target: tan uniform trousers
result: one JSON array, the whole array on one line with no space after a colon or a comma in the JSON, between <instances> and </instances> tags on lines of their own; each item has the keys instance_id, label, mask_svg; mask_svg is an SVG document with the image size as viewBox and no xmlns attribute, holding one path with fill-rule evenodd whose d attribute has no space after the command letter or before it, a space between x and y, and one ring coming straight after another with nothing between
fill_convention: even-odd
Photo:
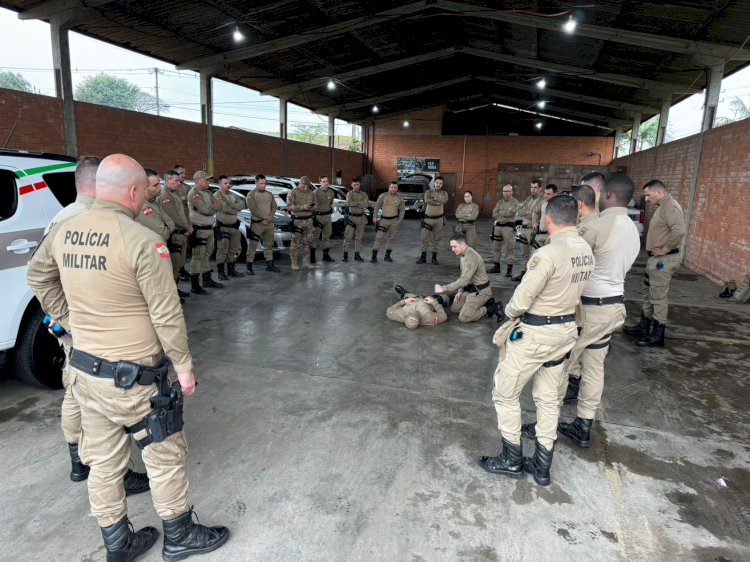
<instances>
[{"instance_id":1,"label":"tan uniform trousers","mask_svg":"<svg viewBox=\"0 0 750 562\"><path fill-rule=\"evenodd\" d=\"M66 358L62 373L62 381L65 391L61 409L61 423L64 436L67 443L78 443L81 429L81 410L79 405L72 396L71 383L71 369L69 361L69 357L71 348L71 340L68 336L59 340L63 348Z\"/></svg>"},{"instance_id":2,"label":"tan uniform trousers","mask_svg":"<svg viewBox=\"0 0 750 562\"><path fill-rule=\"evenodd\" d=\"M523 334L520 340L506 342L506 359L498 364L494 374L494 385L492 396L498 419L498 427L504 439L514 444L520 444L522 418L521 420L520 394L530 378L534 377L532 394L537 410L536 435L541 445L548 449L552 448L556 439L560 406L559 393L564 386L564 362L552 367L543 367L544 363L561 359L574 345L577 333L574 321L569 323L544 326L530 326L522 323L518 326Z\"/></svg>"},{"instance_id":3,"label":"tan uniform trousers","mask_svg":"<svg viewBox=\"0 0 750 562\"><path fill-rule=\"evenodd\" d=\"M644 282L643 315L647 318L652 318L666 325L668 314L668 293L672 275L680 267L680 254L672 254L667 256L657 257L648 257Z\"/></svg>"},{"instance_id":4,"label":"tan uniform trousers","mask_svg":"<svg viewBox=\"0 0 750 562\"><path fill-rule=\"evenodd\" d=\"M171 239L171 246L180 249L170 250L170 255L173 271L173 275L176 280L179 276L179 272L183 267L185 263L188 243L188 239L187 235L181 234L172 234Z\"/></svg>"},{"instance_id":5,"label":"tan uniform trousers","mask_svg":"<svg viewBox=\"0 0 750 562\"><path fill-rule=\"evenodd\" d=\"M432 252L437 253L439 248L439 243L442 239L444 222L444 218L431 219L425 214L422 224L420 246L421 252L426 252L428 248L430 241L432 241Z\"/></svg>"},{"instance_id":6,"label":"tan uniform trousers","mask_svg":"<svg viewBox=\"0 0 750 562\"><path fill-rule=\"evenodd\" d=\"M506 251L506 261L507 265L513 265L515 257L515 247L516 243L515 236L515 232L513 227L501 227L493 226L493 234L495 238L494 243L494 262L497 263L501 262L503 246ZM500 236L503 240L499 240Z\"/></svg>"},{"instance_id":7,"label":"tan uniform trousers","mask_svg":"<svg viewBox=\"0 0 750 562\"><path fill-rule=\"evenodd\" d=\"M382 219L377 223L375 240L373 249L378 251L382 248L383 240L387 238L386 246L386 250L392 250L396 236L400 227L400 224L397 218L392 219Z\"/></svg>"},{"instance_id":8,"label":"tan uniform trousers","mask_svg":"<svg viewBox=\"0 0 750 562\"><path fill-rule=\"evenodd\" d=\"M529 244L521 242L519 242L521 249L522 265L525 270L527 264L530 258L531 252L531 248ZM526 241L530 242L532 233L532 229L528 226L524 226L521 231L521 235Z\"/></svg>"},{"instance_id":9,"label":"tan uniform trousers","mask_svg":"<svg viewBox=\"0 0 750 562\"><path fill-rule=\"evenodd\" d=\"M311 245L311 248L316 249L320 239L322 242L321 248L325 250L330 249L330 241L332 234L332 217L330 213L326 215L320 215L315 217L315 221ZM322 241L321 238L321 233L322 235Z\"/></svg>"},{"instance_id":10,"label":"tan uniform trousers","mask_svg":"<svg viewBox=\"0 0 750 562\"><path fill-rule=\"evenodd\" d=\"M263 253L266 261L273 261L273 253L274 233L275 227L273 223L263 224L259 222L257 223L252 223L248 243L247 256L246 261L249 263L254 263L258 242L261 241L264 249Z\"/></svg>"},{"instance_id":11,"label":"tan uniform trousers","mask_svg":"<svg viewBox=\"0 0 750 562\"><path fill-rule=\"evenodd\" d=\"M241 244L240 239L241 235L238 228L220 227L219 231L222 237L217 243L217 247L216 264L228 263L233 264L241 250Z\"/></svg>"},{"instance_id":12,"label":"tan uniform trousers","mask_svg":"<svg viewBox=\"0 0 750 562\"><path fill-rule=\"evenodd\" d=\"M583 324L581 332L571 352L570 358L566 360L564 369L567 376L574 376L579 372L581 377L577 408L577 416L586 419L593 419L600 405L604 384L604 362L608 353L612 333L622 327L625 321L626 313L624 304L613 304L609 305L585 305L581 306ZM561 404L567 387L565 383L561 388L559 396Z\"/></svg>"},{"instance_id":13,"label":"tan uniform trousers","mask_svg":"<svg viewBox=\"0 0 750 562\"><path fill-rule=\"evenodd\" d=\"M210 271L209 264L209 260L214 248L213 228L202 228L195 230L195 236L200 242L205 241L205 244L201 243L192 248L192 257L190 267L190 271L191 275L198 275Z\"/></svg>"},{"instance_id":14,"label":"tan uniform trousers","mask_svg":"<svg viewBox=\"0 0 750 562\"><path fill-rule=\"evenodd\" d=\"M450 308L451 312L458 314L458 320L465 323L472 322L483 318L486 314L486 309L484 306L492 296L492 292L490 287L486 287L478 293L470 292L463 292L461 298L457 301L452 299Z\"/></svg>"},{"instance_id":15,"label":"tan uniform trousers","mask_svg":"<svg viewBox=\"0 0 750 562\"><path fill-rule=\"evenodd\" d=\"M365 227L368 220L363 216L353 216L349 215L348 219L350 222L346 227L344 236L343 249L344 252L348 252L351 244L352 238L354 238L354 252L360 252L361 250ZM353 227L351 223L355 224Z\"/></svg>"},{"instance_id":16,"label":"tan uniform trousers","mask_svg":"<svg viewBox=\"0 0 750 562\"><path fill-rule=\"evenodd\" d=\"M127 390L116 388L112 379L94 377L72 368L72 392L81 409L82 430L79 451L82 462L90 466L88 481L89 498L92 512L101 527L112 525L127 514L123 479L128 467L131 448L131 438L122 428L140 422L151 410L150 398L158 392L156 385L136 385ZM150 444L142 450L142 456L149 478L153 504L159 516L165 520L173 519L187 512L189 508L187 492L188 484L185 467L188 450L184 431L170 436L162 442ZM138 438L145 436L142 432L134 436Z\"/></svg>"},{"instance_id":17,"label":"tan uniform trousers","mask_svg":"<svg viewBox=\"0 0 750 562\"><path fill-rule=\"evenodd\" d=\"M312 217L304 219L295 218L293 222L293 231L290 249L290 257L293 264L297 262L298 250L302 249L302 255L303 263L309 263L310 255L310 249L314 230Z\"/></svg>"},{"instance_id":18,"label":"tan uniform trousers","mask_svg":"<svg viewBox=\"0 0 750 562\"><path fill-rule=\"evenodd\" d=\"M464 233L468 245L471 247L476 249L478 242L476 233L476 229L474 224L467 224L457 223L454 228L454 233Z\"/></svg>"}]
</instances>

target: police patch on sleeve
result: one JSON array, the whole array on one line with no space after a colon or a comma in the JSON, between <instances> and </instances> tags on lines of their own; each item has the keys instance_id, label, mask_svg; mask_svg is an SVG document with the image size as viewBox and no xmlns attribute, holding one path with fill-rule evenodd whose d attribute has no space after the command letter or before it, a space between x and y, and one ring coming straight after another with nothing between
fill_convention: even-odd
<instances>
[{"instance_id":1,"label":"police patch on sleeve","mask_svg":"<svg viewBox=\"0 0 750 562\"><path fill-rule=\"evenodd\" d=\"M529 270L533 270L537 267L540 262L541 261L539 257L532 257L528 267Z\"/></svg>"},{"instance_id":2,"label":"police patch on sleeve","mask_svg":"<svg viewBox=\"0 0 750 562\"><path fill-rule=\"evenodd\" d=\"M159 255L159 257L164 258L168 258L170 257L170 253L168 248L166 244L162 242L161 242L154 245Z\"/></svg>"},{"instance_id":3,"label":"police patch on sleeve","mask_svg":"<svg viewBox=\"0 0 750 562\"><path fill-rule=\"evenodd\" d=\"M154 214L154 210L150 207L145 207L142 209L142 213L147 216Z\"/></svg>"}]
</instances>

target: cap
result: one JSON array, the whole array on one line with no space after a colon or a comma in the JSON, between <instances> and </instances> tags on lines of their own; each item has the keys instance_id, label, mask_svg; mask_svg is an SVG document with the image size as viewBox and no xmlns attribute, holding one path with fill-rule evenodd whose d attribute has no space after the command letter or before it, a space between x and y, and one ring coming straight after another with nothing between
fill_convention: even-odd
<instances>
[{"instance_id":1,"label":"cap","mask_svg":"<svg viewBox=\"0 0 750 562\"><path fill-rule=\"evenodd\" d=\"M413 316L407 316L404 321L405 326L410 329L416 329L419 325L419 320L417 317Z\"/></svg>"},{"instance_id":2,"label":"cap","mask_svg":"<svg viewBox=\"0 0 750 562\"><path fill-rule=\"evenodd\" d=\"M201 179L209 179L213 177L208 172L204 170L199 170L194 173L193 178L194 180Z\"/></svg>"},{"instance_id":3,"label":"cap","mask_svg":"<svg viewBox=\"0 0 750 562\"><path fill-rule=\"evenodd\" d=\"M310 187L312 186L312 183L309 177L307 176L302 176L300 179L300 184L304 184Z\"/></svg>"}]
</instances>

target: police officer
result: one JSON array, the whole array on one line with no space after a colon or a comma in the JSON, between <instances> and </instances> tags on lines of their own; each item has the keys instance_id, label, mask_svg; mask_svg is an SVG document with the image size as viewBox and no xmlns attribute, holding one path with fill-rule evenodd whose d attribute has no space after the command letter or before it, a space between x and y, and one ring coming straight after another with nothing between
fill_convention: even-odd
<instances>
[{"instance_id":1,"label":"police officer","mask_svg":"<svg viewBox=\"0 0 750 562\"><path fill-rule=\"evenodd\" d=\"M198 294L204 294L208 292L202 287L220 288L224 285L213 280L209 266L209 260L214 248L214 238L213 231L215 220L215 213L222 208L222 201L209 191L209 180L211 176L205 170L195 171L193 178L196 183L189 193L188 198L190 212L189 216L194 230L191 240L192 252L193 252L190 266L191 280L192 285L191 292ZM199 279L202 275L203 286L201 287Z\"/></svg>"},{"instance_id":2,"label":"police officer","mask_svg":"<svg viewBox=\"0 0 750 562\"><path fill-rule=\"evenodd\" d=\"M302 176L297 187L287 194L287 207L291 212L293 219L292 225L293 231L290 250L291 268L294 272L300 269L297 260L300 246L302 250L302 268L307 269L315 268L310 262L310 249L313 233L313 214L315 210L315 198L311 189L312 183L308 176Z\"/></svg>"},{"instance_id":3,"label":"police officer","mask_svg":"<svg viewBox=\"0 0 750 562\"><path fill-rule=\"evenodd\" d=\"M143 204L141 211L136 218L137 222L157 233L165 242L168 241L175 228L174 222L168 214L161 209L158 200L161 190L160 179L157 172L149 167L145 169L148 180L148 185L146 191L146 198Z\"/></svg>"},{"instance_id":4,"label":"police officer","mask_svg":"<svg viewBox=\"0 0 750 562\"><path fill-rule=\"evenodd\" d=\"M595 203L594 208L598 213L599 205L600 195L606 179L605 175L603 173L594 171L586 174L581 178L580 185L588 185L594 191L595 197Z\"/></svg>"},{"instance_id":5,"label":"police officer","mask_svg":"<svg viewBox=\"0 0 750 562\"><path fill-rule=\"evenodd\" d=\"M450 246L455 255L460 257L461 276L455 282L445 285L436 284L434 290L439 295L443 293L455 291L450 308L452 312L459 314L458 321L463 322L473 322L483 317L502 316L502 307L497 304L492 297L492 292L483 261L477 252L467 244L466 239L462 232L451 236Z\"/></svg>"},{"instance_id":6,"label":"police officer","mask_svg":"<svg viewBox=\"0 0 750 562\"><path fill-rule=\"evenodd\" d=\"M421 240L420 243L421 255L416 264L425 264L428 245L432 240L432 264L439 265L437 258L437 254L444 224L444 206L448 201L449 196L447 192L443 191L444 179L442 176L436 176L434 182L434 189L429 189L424 193L425 213L422 222Z\"/></svg>"},{"instance_id":7,"label":"police officer","mask_svg":"<svg viewBox=\"0 0 750 562\"><path fill-rule=\"evenodd\" d=\"M592 215L584 231L580 234L592 249L595 261L595 268L582 293L581 302L582 329L563 370L571 381L571 367L577 371L579 359L583 365L580 375L580 394L576 393L578 399L577 416L572 424L563 422L558 425L558 431L571 439L580 447L590 447L590 434L594 416L600 404L604 385L604 361L608 353L612 333L623 326L626 315L624 300L624 287L625 277L640 252L640 239L637 229L627 214L627 206L633 195L634 188L632 180L627 175L615 175L606 181L602 189L599 203L602 213ZM528 437L534 437L534 424L524 424L521 432ZM577 190L589 190L592 203L594 199L594 191L589 186L579 186ZM572 386L568 381L568 392Z\"/></svg>"},{"instance_id":8,"label":"police officer","mask_svg":"<svg viewBox=\"0 0 750 562\"><path fill-rule=\"evenodd\" d=\"M391 320L404 323L407 328L411 329L415 329L421 325L427 326L440 324L447 320L447 315L442 304L438 302L436 298L431 296L424 297L410 293L405 293L399 302L389 307L386 311L387 318Z\"/></svg>"},{"instance_id":9,"label":"police officer","mask_svg":"<svg viewBox=\"0 0 750 562\"><path fill-rule=\"evenodd\" d=\"M186 172L184 165L176 164L171 168L179 175L179 185L178 192L180 199L183 203L185 216L189 218L190 216L190 211L188 203L188 196L192 187L185 182ZM187 261L187 256L188 244L183 245L183 266L180 272L180 280L188 281L191 280L190 274L185 270L184 265ZM189 237L192 234L188 234Z\"/></svg>"},{"instance_id":10,"label":"police officer","mask_svg":"<svg viewBox=\"0 0 750 562\"><path fill-rule=\"evenodd\" d=\"M160 208L171 218L175 226L173 231L167 243L170 251L170 258L172 263L175 282L179 281L180 273L184 267L188 243L188 236L192 235L193 229L180 194L180 175L172 169L164 173L164 186L158 199ZM190 295L178 289L179 296L183 298Z\"/></svg>"},{"instance_id":11,"label":"police officer","mask_svg":"<svg viewBox=\"0 0 750 562\"><path fill-rule=\"evenodd\" d=\"M530 190L530 194L523 202L518 211L518 219L522 221L521 235L524 240L521 240L521 258L524 269L516 276L511 279L514 281L520 281L526 272L525 268L530 256L530 249L531 235L537 228L539 224L532 221L536 211L540 208L543 201L543 196L541 193L541 180L535 179L531 181Z\"/></svg>"},{"instance_id":12,"label":"police officer","mask_svg":"<svg viewBox=\"0 0 750 562\"><path fill-rule=\"evenodd\" d=\"M333 202L335 198L335 193L329 186L329 178L325 175L319 176L320 187L314 191L315 204L314 221L314 228L310 253L310 263L316 263L316 250L318 242L322 238L323 257L321 261L328 262L336 261L330 255L330 241L332 233L332 222Z\"/></svg>"},{"instance_id":13,"label":"police officer","mask_svg":"<svg viewBox=\"0 0 750 562\"><path fill-rule=\"evenodd\" d=\"M230 192L231 183L227 176L222 175L218 177L220 189L216 193L222 204L217 214L217 227L218 235L216 260L219 279L226 280L230 277L241 277L245 275L235 270L235 261L241 250L241 235L239 231L240 222L237 217L237 213L245 208L245 202L241 197Z\"/></svg>"},{"instance_id":14,"label":"police officer","mask_svg":"<svg viewBox=\"0 0 750 562\"><path fill-rule=\"evenodd\" d=\"M367 194L361 191L361 187L360 178L354 177L351 183L351 191L347 192L346 202L347 200L346 226L344 236L342 261L348 262L348 251L351 244L352 238L354 238L354 260L362 262L364 261L360 254L364 235L364 231L367 221L364 214L365 209L369 206L369 200Z\"/></svg>"},{"instance_id":15,"label":"police officer","mask_svg":"<svg viewBox=\"0 0 750 562\"><path fill-rule=\"evenodd\" d=\"M464 233L467 243L471 248L476 248L477 244L477 240L475 222L479 215L479 206L473 202L473 193L470 191L465 191L463 196L464 202L459 205L455 212L457 223L454 229L455 233Z\"/></svg>"},{"instance_id":16,"label":"police officer","mask_svg":"<svg viewBox=\"0 0 750 562\"><path fill-rule=\"evenodd\" d=\"M396 181L391 181L388 188L388 192L382 194L378 197L373 214L373 221L376 226L376 235L372 255L371 262L376 264L378 253L383 243L383 239L387 237L386 251L384 260L388 262L392 262L391 254L396 235L405 215L405 203L403 198L398 192L398 185ZM377 217L382 209L382 217Z\"/></svg>"},{"instance_id":17,"label":"police officer","mask_svg":"<svg viewBox=\"0 0 750 562\"><path fill-rule=\"evenodd\" d=\"M266 190L267 178L262 174L257 174L255 178L255 189L249 192L246 198L247 206L251 214L251 229L249 235L247 254L247 275L254 275L253 266L258 242L262 241L266 263L266 271L280 272L279 268L274 265L273 258L274 225L273 221L277 208L274 195Z\"/></svg>"},{"instance_id":18,"label":"police officer","mask_svg":"<svg viewBox=\"0 0 750 562\"><path fill-rule=\"evenodd\" d=\"M651 219L646 239L646 247L649 257L647 261L644 283L643 309L639 323L624 329L626 334L637 337L636 345L643 347L663 347L668 310L667 296L672 275L680 266L679 248L686 231L683 212L681 206L668 192L665 185L660 180L654 179L645 184L643 189L645 201L657 207Z\"/></svg>"},{"instance_id":19,"label":"police officer","mask_svg":"<svg viewBox=\"0 0 750 562\"><path fill-rule=\"evenodd\" d=\"M550 236L550 243L536 250L528 263L528 271L505 308L505 312L511 319L520 318L522 323L509 335L505 359L499 363L494 375L493 401L497 412L498 424L502 437L502 452L494 457L482 456L479 463L485 470L518 479L523 476L524 470L532 474L538 485L548 485L560 406L558 394L563 383L563 362L576 341L575 308L585 285L594 268L594 259L590 246L576 233L577 207L574 199L566 195L559 195L549 200L545 220ZM532 394L537 408L536 447L534 457L523 459L521 441L521 413L519 397L524 387L532 376L534 381Z\"/></svg>"},{"instance_id":20,"label":"police officer","mask_svg":"<svg viewBox=\"0 0 750 562\"><path fill-rule=\"evenodd\" d=\"M537 224L535 240L537 245L541 246L545 244L549 236L543 221L541 218L545 216L547 203L550 199L556 195L558 191L558 186L555 184L549 184L545 186L542 203L539 207L534 209L534 213L532 217L532 222Z\"/></svg>"},{"instance_id":21,"label":"police officer","mask_svg":"<svg viewBox=\"0 0 750 562\"><path fill-rule=\"evenodd\" d=\"M506 261L507 267L505 277L511 277L515 254L515 219L519 209L519 203L513 196L513 186L510 184L505 184L502 188L502 198L498 200L493 210L492 216L495 221L493 228L493 233L491 238L494 240L494 267L489 273L502 273L501 267L502 249L505 248L506 252Z\"/></svg>"},{"instance_id":22,"label":"police officer","mask_svg":"<svg viewBox=\"0 0 750 562\"><path fill-rule=\"evenodd\" d=\"M72 394L81 407L82 428L81 457L90 467L88 486L92 514L97 518L109 560L132 560L152 547L158 535L154 526L131 532L122 480L129 461L130 437L124 429L142 421L152 411L151 398L160 394L156 384L143 378L164 371L164 354L172 361L183 394L189 396L196 391L185 323L177 295L171 289L173 283L168 248L159 236L132 220L142 209L147 183L144 169L128 156L117 154L103 159L96 176L96 200L90 209L60 225L51 241L50 259L42 261L35 255L29 269L29 283L46 311L55 319L67 319L76 344L70 355ZM185 466L187 447L183 431L179 431L144 446L142 456L150 477L153 502L163 522L164 538L162 558L175 561L191 554L214 551L228 539L227 528L193 524ZM125 389L119 375L139 372L140 381ZM120 316L123 309L128 311L128 326L111 320ZM141 440L146 430L133 435Z\"/></svg>"}]
</instances>

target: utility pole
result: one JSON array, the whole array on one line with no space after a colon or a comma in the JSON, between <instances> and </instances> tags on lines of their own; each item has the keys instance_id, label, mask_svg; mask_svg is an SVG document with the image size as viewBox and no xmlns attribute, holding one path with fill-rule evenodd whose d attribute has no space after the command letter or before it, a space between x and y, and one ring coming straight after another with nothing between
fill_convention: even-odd
<instances>
[{"instance_id":1,"label":"utility pole","mask_svg":"<svg viewBox=\"0 0 750 562\"><path fill-rule=\"evenodd\" d=\"M159 70L156 66L154 69L155 75L155 86L156 108L156 115L160 117L160 107L159 84Z\"/></svg>"}]
</instances>

